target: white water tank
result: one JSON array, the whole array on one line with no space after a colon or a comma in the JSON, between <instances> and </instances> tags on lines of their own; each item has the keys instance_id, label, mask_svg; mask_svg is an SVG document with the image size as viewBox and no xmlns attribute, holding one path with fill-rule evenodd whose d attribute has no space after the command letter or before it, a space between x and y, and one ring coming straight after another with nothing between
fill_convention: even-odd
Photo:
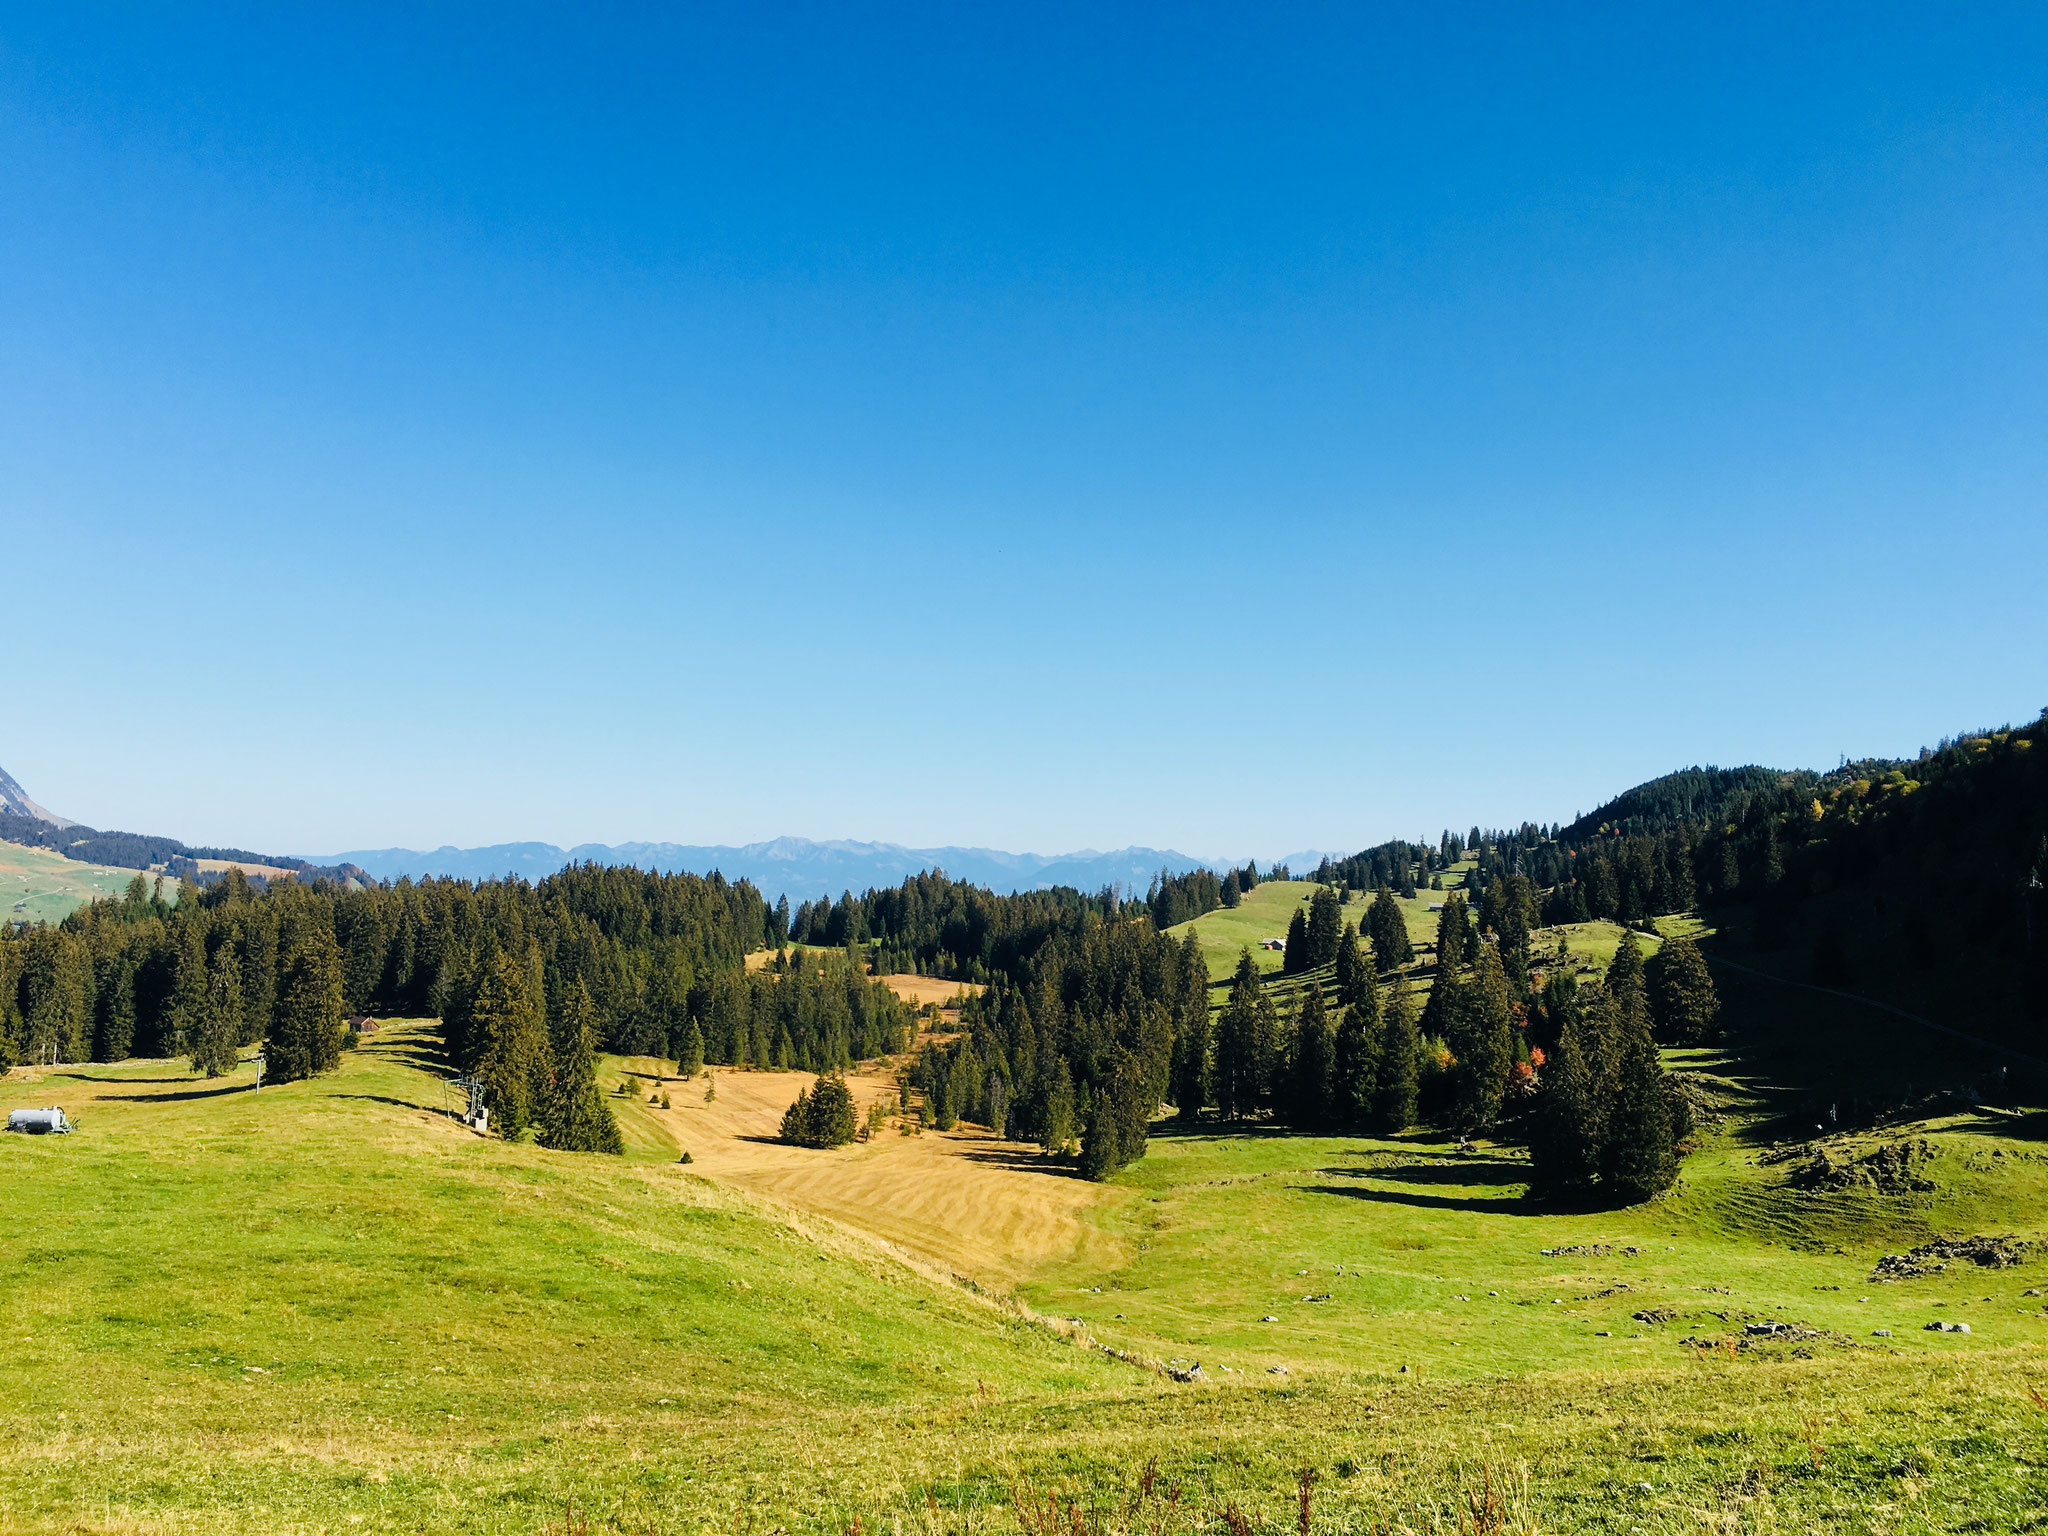
<instances>
[{"instance_id":1,"label":"white water tank","mask_svg":"<svg viewBox=\"0 0 2048 1536\"><path fill-rule=\"evenodd\" d=\"M12 1132L35 1134L69 1134L74 1129L61 1107L10 1110L7 1129Z\"/></svg>"}]
</instances>

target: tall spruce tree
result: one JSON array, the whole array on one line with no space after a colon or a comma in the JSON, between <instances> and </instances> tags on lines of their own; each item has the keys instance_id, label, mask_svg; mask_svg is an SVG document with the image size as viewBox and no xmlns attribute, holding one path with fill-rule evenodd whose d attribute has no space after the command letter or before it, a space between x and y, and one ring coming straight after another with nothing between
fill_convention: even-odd
<instances>
[{"instance_id":1,"label":"tall spruce tree","mask_svg":"<svg viewBox=\"0 0 2048 1536\"><path fill-rule=\"evenodd\" d=\"M1344 1012L1335 1034L1331 1116L1340 1123L1354 1126L1367 1124L1373 1114L1385 1030L1384 1012L1377 984L1368 970L1354 985L1351 1002Z\"/></svg>"},{"instance_id":2,"label":"tall spruce tree","mask_svg":"<svg viewBox=\"0 0 2048 1536\"><path fill-rule=\"evenodd\" d=\"M211 1078L226 1074L236 1065L241 1034L241 1003L239 969L232 940L222 943L209 970L207 985L208 1005L198 1025L192 1056L192 1069Z\"/></svg>"},{"instance_id":3,"label":"tall spruce tree","mask_svg":"<svg viewBox=\"0 0 2048 1536\"><path fill-rule=\"evenodd\" d=\"M1356 1000L1356 989L1361 975L1369 979L1373 973L1366 969L1356 925L1348 922L1343 925L1334 959L1334 982L1336 1003L1340 1006L1348 1006Z\"/></svg>"},{"instance_id":4,"label":"tall spruce tree","mask_svg":"<svg viewBox=\"0 0 2048 1536\"><path fill-rule=\"evenodd\" d=\"M1367 925L1376 962L1383 969L1391 969L1406 965L1413 959L1413 949L1403 913L1392 892L1382 885L1367 912Z\"/></svg>"},{"instance_id":5,"label":"tall spruce tree","mask_svg":"<svg viewBox=\"0 0 2048 1536\"><path fill-rule=\"evenodd\" d=\"M1208 1001L1208 972L1194 930L1190 928L1182 945L1180 995L1171 1074L1170 1095L1182 1120L1197 1119L1207 1102L1212 1029Z\"/></svg>"},{"instance_id":6,"label":"tall spruce tree","mask_svg":"<svg viewBox=\"0 0 2048 1536\"><path fill-rule=\"evenodd\" d=\"M1319 983L1311 982L1305 991L1297 1015L1288 1066L1288 1118L1297 1128L1322 1129L1331 1122L1331 1099L1335 1057L1335 1038Z\"/></svg>"},{"instance_id":7,"label":"tall spruce tree","mask_svg":"<svg viewBox=\"0 0 2048 1536\"><path fill-rule=\"evenodd\" d=\"M1437 959L1440 967L1462 968L1476 957L1474 940L1465 899L1461 894L1454 892L1447 896L1438 917L1437 942Z\"/></svg>"},{"instance_id":8,"label":"tall spruce tree","mask_svg":"<svg viewBox=\"0 0 2048 1536\"><path fill-rule=\"evenodd\" d=\"M1296 908L1290 920L1284 942L1283 971L1287 974L1296 974L1311 968L1314 963L1310 951L1307 917L1304 909Z\"/></svg>"},{"instance_id":9,"label":"tall spruce tree","mask_svg":"<svg viewBox=\"0 0 2048 1536\"><path fill-rule=\"evenodd\" d=\"M1540 1186L1564 1190L1584 1189L1593 1183L1601 1163L1603 1092L1601 1073L1586 1051L1584 1016L1575 981L1568 973L1557 972L1546 987L1545 1012L1555 1036L1540 1075L1539 1090L1528 1140L1535 1180Z\"/></svg>"},{"instance_id":10,"label":"tall spruce tree","mask_svg":"<svg viewBox=\"0 0 2048 1536\"><path fill-rule=\"evenodd\" d=\"M686 1080L694 1078L703 1068L705 1060L705 1045L702 1031L696 1017L690 1016L682 1030L677 1050L678 1074Z\"/></svg>"},{"instance_id":11,"label":"tall spruce tree","mask_svg":"<svg viewBox=\"0 0 2048 1536\"><path fill-rule=\"evenodd\" d=\"M344 1026L343 989L340 954L327 925L312 914L296 915L274 1017L265 1048L265 1075L280 1082L302 1079L333 1070L339 1063L341 1032Z\"/></svg>"},{"instance_id":12,"label":"tall spruce tree","mask_svg":"<svg viewBox=\"0 0 2048 1536\"><path fill-rule=\"evenodd\" d=\"M1644 964L1655 1037L1665 1044L1694 1047L1711 1039L1719 1022L1719 1002L1708 968L1698 946L1689 938L1680 937L1669 940Z\"/></svg>"},{"instance_id":13,"label":"tall spruce tree","mask_svg":"<svg viewBox=\"0 0 2048 1536\"><path fill-rule=\"evenodd\" d=\"M162 1041L167 1054L195 1053L212 1006L206 955L205 930L195 908L185 908L183 920L178 924L176 958Z\"/></svg>"},{"instance_id":14,"label":"tall spruce tree","mask_svg":"<svg viewBox=\"0 0 2048 1536\"><path fill-rule=\"evenodd\" d=\"M599 1088L596 1078L594 1012L585 984L579 977L565 989L550 1028L550 1049L553 1068L552 1079L542 1104L536 1141L551 1149L622 1155L623 1145L619 1127Z\"/></svg>"},{"instance_id":15,"label":"tall spruce tree","mask_svg":"<svg viewBox=\"0 0 2048 1536\"><path fill-rule=\"evenodd\" d=\"M1670 1187L1677 1175L1676 1137L1671 1102L1673 1095L1657 1055L1645 1009L1639 1006L1625 1011L1615 1007L1612 1020L1616 1051L1605 1108L1601 1155L1602 1183L1619 1199L1634 1204Z\"/></svg>"},{"instance_id":16,"label":"tall spruce tree","mask_svg":"<svg viewBox=\"0 0 2048 1536\"><path fill-rule=\"evenodd\" d=\"M1601 1184L1621 1201L1640 1201L1666 1188L1675 1180L1677 1131L1673 1117L1673 1093L1661 1065L1653 1039L1641 951L1632 932L1624 934L1606 974L1600 1033L1604 1059L1601 1152Z\"/></svg>"},{"instance_id":17,"label":"tall spruce tree","mask_svg":"<svg viewBox=\"0 0 2048 1536\"><path fill-rule=\"evenodd\" d=\"M1306 923L1307 963L1302 969L1312 969L1329 963L1336 959L1341 938L1342 922L1340 901L1336 890L1331 885L1320 885L1311 897Z\"/></svg>"},{"instance_id":18,"label":"tall spruce tree","mask_svg":"<svg viewBox=\"0 0 2048 1536\"><path fill-rule=\"evenodd\" d=\"M494 1128L507 1140L515 1140L534 1122L553 1074L548 1034L542 1016L542 1001L526 966L501 950L493 949L485 958L472 1009L472 1026L481 1045L481 1057L475 1074L482 1080Z\"/></svg>"},{"instance_id":19,"label":"tall spruce tree","mask_svg":"<svg viewBox=\"0 0 2048 1536\"><path fill-rule=\"evenodd\" d=\"M1214 1101L1221 1116L1233 1120L1253 1117L1262 1105L1265 1093L1264 1060L1261 1048L1259 1006L1264 992L1256 964L1247 946L1242 950L1227 999L1217 1022L1213 1084Z\"/></svg>"},{"instance_id":20,"label":"tall spruce tree","mask_svg":"<svg viewBox=\"0 0 2048 1536\"><path fill-rule=\"evenodd\" d=\"M1396 1134L1414 1125L1419 1110L1419 1075L1418 1058L1420 1047L1417 1012L1406 974L1399 974L1389 988L1385 999L1383 1044L1380 1052L1374 1100L1374 1127L1382 1134Z\"/></svg>"},{"instance_id":21,"label":"tall spruce tree","mask_svg":"<svg viewBox=\"0 0 2048 1536\"><path fill-rule=\"evenodd\" d=\"M1475 1131L1491 1125L1498 1118L1514 1058L1511 1009L1505 973L1495 944L1483 942L1469 983L1462 987L1452 1015L1449 1043L1458 1062L1454 1083L1454 1114L1461 1129Z\"/></svg>"}]
</instances>

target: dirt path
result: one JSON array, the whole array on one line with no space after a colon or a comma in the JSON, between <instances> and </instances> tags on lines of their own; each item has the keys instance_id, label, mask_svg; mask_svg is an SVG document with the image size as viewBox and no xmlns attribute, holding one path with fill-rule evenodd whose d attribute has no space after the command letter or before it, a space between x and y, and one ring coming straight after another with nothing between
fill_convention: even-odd
<instances>
[{"instance_id":1,"label":"dirt path","mask_svg":"<svg viewBox=\"0 0 2048 1536\"><path fill-rule=\"evenodd\" d=\"M621 1100L616 1106L628 1139L643 1146L662 1136L691 1153L693 1170L724 1183L838 1220L980 1281L1008 1285L1047 1264L1100 1245L1105 1263L1114 1261L1114 1244L1082 1215L1110 1196L1100 1187L1048 1166L1036 1149L969 1128L911 1136L890 1129L874 1142L828 1151L791 1147L776 1140L783 1111L813 1080L809 1073L715 1070L716 1098L705 1103L706 1080L667 1083L672 1109ZM898 1092L892 1076L854 1075L847 1080L862 1115L877 1100L894 1106ZM627 1067L651 1071L653 1063L627 1062Z\"/></svg>"}]
</instances>

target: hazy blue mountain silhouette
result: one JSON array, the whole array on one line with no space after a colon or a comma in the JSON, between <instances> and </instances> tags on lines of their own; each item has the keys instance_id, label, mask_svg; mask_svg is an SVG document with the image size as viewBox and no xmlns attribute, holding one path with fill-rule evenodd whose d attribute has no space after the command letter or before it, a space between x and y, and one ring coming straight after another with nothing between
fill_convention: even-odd
<instances>
[{"instance_id":1,"label":"hazy blue mountain silhouette","mask_svg":"<svg viewBox=\"0 0 2048 1536\"><path fill-rule=\"evenodd\" d=\"M947 847L914 849L893 844L785 837L737 847L638 842L615 845L587 844L566 848L535 841L474 848L356 850L313 861L354 863L375 878L449 876L477 880L513 874L536 880L574 862L592 861L669 872L721 872L730 880L749 879L770 899L785 894L793 901L899 884L907 877L933 868L1001 893L1066 885L1092 891L1114 884L1142 893L1161 868L1177 873L1212 865L1210 861L1167 850L1133 847L1106 852L1087 850L1051 856L978 848Z\"/></svg>"}]
</instances>

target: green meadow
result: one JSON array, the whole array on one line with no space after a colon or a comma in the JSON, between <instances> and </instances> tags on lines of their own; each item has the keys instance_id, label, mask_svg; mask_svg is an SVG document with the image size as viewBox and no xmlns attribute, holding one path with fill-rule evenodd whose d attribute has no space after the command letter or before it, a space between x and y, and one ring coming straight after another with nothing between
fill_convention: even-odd
<instances>
[{"instance_id":1,"label":"green meadow","mask_svg":"<svg viewBox=\"0 0 2048 1536\"><path fill-rule=\"evenodd\" d=\"M101 897L119 896L137 872L71 861L51 850L0 842L0 920L19 922L57 922L76 908ZM167 884L166 897L171 896L175 881Z\"/></svg>"},{"instance_id":2,"label":"green meadow","mask_svg":"<svg viewBox=\"0 0 2048 1536\"><path fill-rule=\"evenodd\" d=\"M425 1025L374 1035L330 1079L253 1091L250 1068L211 1084L163 1061L83 1067L5 1081L7 1105L63 1103L81 1126L72 1138L7 1137L9 1348L0 1360L0 1528L30 1530L1013 1531L1051 1496L1088 1530L1298 1529L1304 1473L1314 1531L2020 1531L2048 1504L2044 1262L1874 1282L1876 1261L1934 1232L2041 1232L2048 1224L2048 1169L2038 1116L1977 1106L1827 1145L1845 1162L1907 1134L1931 1147L1931 1189L1902 1195L1802 1188L1783 1089L1804 1063L1695 1053L1673 1060L1711 1083L1716 1117L1675 1192L1633 1211L1546 1210L1528 1202L1520 1151L1417 1134L1384 1140L1162 1126L1089 1217L1104 1238L1003 1296L908 1263L848 1226L722 1188L677 1165L627 1101L628 1159L558 1154L471 1136L442 1114L440 1072Z\"/></svg>"}]
</instances>

